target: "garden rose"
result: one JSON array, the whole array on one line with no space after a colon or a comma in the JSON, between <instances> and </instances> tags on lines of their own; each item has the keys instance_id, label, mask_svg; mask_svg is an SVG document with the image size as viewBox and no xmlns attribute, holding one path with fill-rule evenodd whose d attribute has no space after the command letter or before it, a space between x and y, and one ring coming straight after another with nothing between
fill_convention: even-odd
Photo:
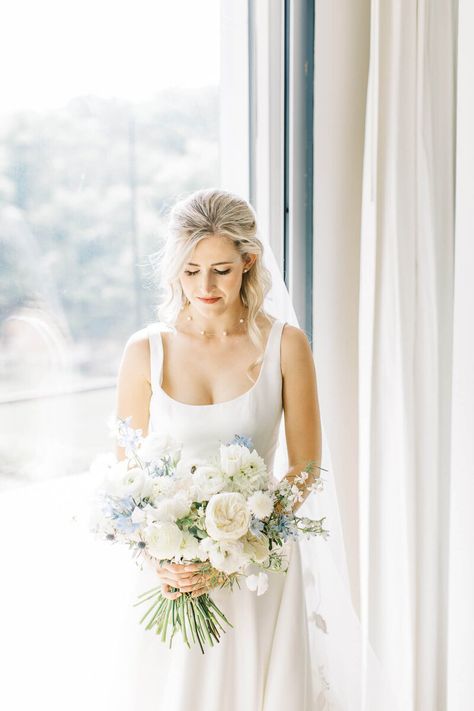
<instances>
[{"instance_id":1,"label":"garden rose","mask_svg":"<svg viewBox=\"0 0 474 711\"><path fill-rule=\"evenodd\" d=\"M208 534L215 540L237 540L248 531L250 517L250 513L245 498L242 494L235 492L223 492L211 496L207 505L205 519L205 523Z\"/></svg>"}]
</instances>

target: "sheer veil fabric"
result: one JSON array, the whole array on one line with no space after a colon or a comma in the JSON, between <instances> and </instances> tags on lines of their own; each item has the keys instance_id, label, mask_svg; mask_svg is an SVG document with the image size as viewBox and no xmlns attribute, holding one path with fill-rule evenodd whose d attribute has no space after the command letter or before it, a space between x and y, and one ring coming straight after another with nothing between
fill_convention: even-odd
<instances>
[{"instance_id":1,"label":"sheer veil fabric","mask_svg":"<svg viewBox=\"0 0 474 711\"><path fill-rule=\"evenodd\" d=\"M324 490L310 494L299 510L300 514L319 519L325 516L325 528L331 532L328 539L317 537L299 542L303 567L306 606L311 652L313 683L317 691L317 711L403 711L396 690L391 687L388 677L364 634L352 601L343 533L329 447L325 434L323 413L321 413L322 444L321 476ZM292 301L269 242L260 235L263 246L263 263L271 273L272 285L265 299L264 307L271 315L296 327L301 328ZM274 474L278 480L286 474L288 459L283 417L281 422L278 448L275 455Z\"/></svg>"}]
</instances>

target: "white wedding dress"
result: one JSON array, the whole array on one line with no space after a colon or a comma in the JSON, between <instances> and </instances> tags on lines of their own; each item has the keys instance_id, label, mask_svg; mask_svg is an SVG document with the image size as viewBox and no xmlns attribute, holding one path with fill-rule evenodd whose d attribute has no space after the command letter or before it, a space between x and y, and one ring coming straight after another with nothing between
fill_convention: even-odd
<instances>
[{"instance_id":1,"label":"white wedding dress","mask_svg":"<svg viewBox=\"0 0 474 711\"><path fill-rule=\"evenodd\" d=\"M128 671L134 677L133 696L135 707L141 711L285 711L313 711L309 645L300 553L298 543L287 544L289 567L287 573L269 572L269 589L260 596L248 589L244 580L233 591L214 589L211 595L233 626L223 633L220 642L202 652L198 646L189 649L179 636L175 636L171 650L152 632L137 624L134 637L133 665ZM150 406L150 430L170 435L183 444L182 457L198 461L216 450L219 443L229 442L237 434L251 437L254 446L272 471L282 412L282 380L280 366L280 342L284 323L275 319L272 325L257 380L245 393L231 400L209 405L193 405L176 401L161 388L163 355L161 331L165 326L159 323L148 325L150 343L152 395ZM156 573L147 567L137 579L137 586L144 591L158 583ZM143 614L143 608L137 607L136 618Z\"/></svg>"},{"instance_id":2,"label":"white wedding dress","mask_svg":"<svg viewBox=\"0 0 474 711\"><path fill-rule=\"evenodd\" d=\"M349 598L339 523L336 519L337 503L329 457L323 437L323 459L328 471L324 492L310 495L298 512L316 519L328 514L329 542L319 537L287 544L290 565L287 573L269 573L269 589L261 596L247 589L244 581L232 591L214 589L211 595L232 624L214 647L188 649L177 634L171 648L139 622L147 606L134 606L138 594L160 583L155 571L145 565L140 570L126 547L95 540L89 530L90 499L97 486L97 476L92 472L58 478L0 493L0 560L2 575L0 590L0 708L16 711L46 708L55 711L285 711L403 711L396 694L362 632ZM248 436L277 479L285 474L287 463L281 458L284 429L279 345L285 321L276 319L272 325L257 381L243 395L214 405L192 405L176 401L161 389L162 359L161 323L150 324L152 398L150 404L150 431L167 432L183 443L183 456L200 458L238 434Z\"/></svg>"}]
</instances>

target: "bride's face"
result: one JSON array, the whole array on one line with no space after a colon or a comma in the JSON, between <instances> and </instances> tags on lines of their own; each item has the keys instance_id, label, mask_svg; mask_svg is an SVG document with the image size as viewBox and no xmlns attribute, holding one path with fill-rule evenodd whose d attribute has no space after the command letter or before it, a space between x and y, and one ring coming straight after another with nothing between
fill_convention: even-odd
<instances>
[{"instance_id":1,"label":"bride's face","mask_svg":"<svg viewBox=\"0 0 474 711\"><path fill-rule=\"evenodd\" d=\"M195 247L180 273L180 280L184 293L194 307L204 315L208 316L222 312L240 300L240 291L243 274L255 260L254 255L249 255L249 261L245 263L230 238L213 235L201 240ZM205 299L216 299L211 301L205 301Z\"/></svg>"}]
</instances>

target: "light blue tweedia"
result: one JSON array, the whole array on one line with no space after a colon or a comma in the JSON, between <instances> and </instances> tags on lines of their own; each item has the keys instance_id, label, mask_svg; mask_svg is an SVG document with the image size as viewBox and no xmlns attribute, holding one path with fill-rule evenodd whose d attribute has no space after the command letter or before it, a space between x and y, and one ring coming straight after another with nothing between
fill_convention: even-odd
<instances>
[{"instance_id":1,"label":"light blue tweedia","mask_svg":"<svg viewBox=\"0 0 474 711\"><path fill-rule=\"evenodd\" d=\"M263 531L264 527L264 522L258 519L252 514L249 527L251 532L255 535L257 535Z\"/></svg>"},{"instance_id":2,"label":"light blue tweedia","mask_svg":"<svg viewBox=\"0 0 474 711\"><path fill-rule=\"evenodd\" d=\"M294 519L291 517L286 515L282 515L278 518L278 522L274 522L272 526L272 531L276 532L281 538L281 539L285 541L289 539L297 539L299 535Z\"/></svg>"},{"instance_id":3,"label":"light blue tweedia","mask_svg":"<svg viewBox=\"0 0 474 711\"><path fill-rule=\"evenodd\" d=\"M236 444L247 447L251 451L254 447L251 437L243 435L235 434L233 439L226 444L231 445Z\"/></svg>"}]
</instances>

